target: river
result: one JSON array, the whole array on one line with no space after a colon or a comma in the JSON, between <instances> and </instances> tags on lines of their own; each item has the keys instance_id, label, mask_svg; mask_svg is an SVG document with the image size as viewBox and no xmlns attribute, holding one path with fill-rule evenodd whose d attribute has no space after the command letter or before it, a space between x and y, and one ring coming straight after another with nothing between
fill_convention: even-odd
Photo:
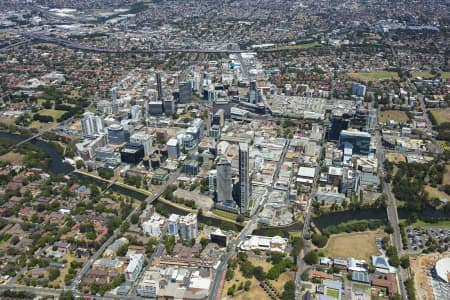
<instances>
[{"instance_id":1,"label":"river","mask_svg":"<svg viewBox=\"0 0 450 300\"><path fill-rule=\"evenodd\" d=\"M42 140L37 138L29 142L38 148L46 152L49 156L51 158L50 171L55 174L67 174L73 171L75 169L69 164L63 162L64 158L48 143ZM4 132L0 132L0 137L5 138L19 142L27 139L28 138L17 134L13 134Z\"/></svg>"}]
</instances>

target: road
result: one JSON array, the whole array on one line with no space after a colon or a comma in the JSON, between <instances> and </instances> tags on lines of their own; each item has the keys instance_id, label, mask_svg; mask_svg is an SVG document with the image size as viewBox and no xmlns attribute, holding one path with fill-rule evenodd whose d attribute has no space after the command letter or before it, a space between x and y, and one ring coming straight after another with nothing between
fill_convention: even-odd
<instances>
[{"instance_id":1,"label":"road","mask_svg":"<svg viewBox=\"0 0 450 300\"><path fill-rule=\"evenodd\" d=\"M256 210L254 214L243 229L239 234L236 239L232 241L229 245L230 250L222 256L221 261L215 273L214 281L211 286L209 295L209 299L218 299L220 292L221 283L224 275L227 269L228 263L229 260L236 255L236 250L240 243L242 243L247 236L254 230L259 218L258 216L266 201L274 187L277 180L280 169L288 148L291 141L287 140L282 152L280 159L277 164L277 167L274 174L271 186L269 187L265 197Z\"/></svg>"},{"instance_id":2,"label":"road","mask_svg":"<svg viewBox=\"0 0 450 300\"><path fill-rule=\"evenodd\" d=\"M109 238L102 245L91 257L83 266L68 288L75 291L80 283L82 278L88 271L91 267L94 261L98 259L110 244L118 238L121 232L121 228L117 228ZM175 182L181 173L181 169L179 169L170 176L169 180L165 183L153 194L143 201L151 203L164 193L168 186ZM123 222L129 222L132 215L136 213L140 210L140 206L137 206L127 217Z\"/></svg>"},{"instance_id":3,"label":"road","mask_svg":"<svg viewBox=\"0 0 450 300\"><path fill-rule=\"evenodd\" d=\"M385 179L384 161L385 159L384 150L380 133L379 131L376 132L377 152L379 168L379 174L381 178L383 187L383 191L387 197L387 213L388 219L390 223L393 228L392 241L393 245L397 250L399 257L400 257L403 251L402 240L400 231L398 214L395 197L392 193L390 185ZM407 276L406 272L401 268L398 268L398 273L400 290L402 295L405 297L407 296L405 287L403 283L406 280Z\"/></svg>"}]
</instances>

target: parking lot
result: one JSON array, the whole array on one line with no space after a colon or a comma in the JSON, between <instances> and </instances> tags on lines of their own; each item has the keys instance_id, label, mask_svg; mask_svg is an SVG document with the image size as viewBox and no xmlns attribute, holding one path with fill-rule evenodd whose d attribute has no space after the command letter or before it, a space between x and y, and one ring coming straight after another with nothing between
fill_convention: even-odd
<instances>
[{"instance_id":1,"label":"parking lot","mask_svg":"<svg viewBox=\"0 0 450 300\"><path fill-rule=\"evenodd\" d=\"M420 252L431 247L435 251L439 249L448 250L450 239L450 229L446 228L427 228L407 227L406 231L408 242L408 250Z\"/></svg>"}]
</instances>

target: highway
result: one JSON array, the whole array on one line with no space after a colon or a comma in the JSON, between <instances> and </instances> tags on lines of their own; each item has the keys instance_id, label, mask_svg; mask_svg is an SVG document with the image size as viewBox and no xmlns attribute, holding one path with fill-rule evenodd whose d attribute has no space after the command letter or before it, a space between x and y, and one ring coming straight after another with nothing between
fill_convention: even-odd
<instances>
[{"instance_id":1,"label":"highway","mask_svg":"<svg viewBox=\"0 0 450 300\"><path fill-rule=\"evenodd\" d=\"M94 261L98 259L110 244L118 238L122 229L117 228L113 233L91 257L83 266L68 288L69 289L75 291L80 283L84 275L88 272L92 265ZM146 199L144 201L150 204L158 198L166 190L168 186L175 182L181 173L181 169L179 169L170 176L169 180L165 183L153 194ZM123 222L129 222L132 215L136 213L140 210L140 206L137 206L127 217Z\"/></svg>"},{"instance_id":2,"label":"highway","mask_svg":"<svg viewBox=\"0 0 450 300\"><path fill-rule=\"evenodd\" d=\"M227 269L228 263L230 259L236 255L236 250L240 243L254 230L259 218L258 216L266 201L274 187L277 180L280 169L289 146L289 140L287 140L280 158L278 162L277 167L275 171L271 186L268 190L265 197L256 210L254 214L243 229L239 234L236 239L232 241L229 245L230 250L222 256L221 261L215 273L214 281L211 286L209 295L209 299L214 300L214 299L219 300L221 284L224 275Z\"/></svg>"},{"instance_id":3,"label":"highway","mask_svg":"<svg viewBox=\"0 0 450 300\"><path fill-rule=\"evenodd\" d=\"M32 33L24 33L23 35L24 37L43 42L55 44L61 46L79 50L86 51L102 53L109 53L132 54L143 54L166 53L211 53L238 54L246 51L241 50L219 49L205 49L197 48L199 49L176 48L166 48L143 50L120 49L108 48L98 48L94 46L81 44L76 42L61 38L53 37L42 34Z\"/></svg>"}]
</instances>

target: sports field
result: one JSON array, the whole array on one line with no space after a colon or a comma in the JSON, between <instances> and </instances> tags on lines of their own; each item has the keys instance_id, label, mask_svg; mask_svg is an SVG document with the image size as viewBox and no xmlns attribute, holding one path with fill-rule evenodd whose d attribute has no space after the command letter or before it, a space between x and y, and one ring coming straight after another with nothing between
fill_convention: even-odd
<instances>
[{"instance_id":1,"label":"sports field","mask_svg":"<svg viewBox=\"0 0 450 300\"><path fill-rule=\"evenodd\" d=\"M395 72L381 71L379 72L371 72L351 73L346 73L349 77L355 80L362 81L378 81L388 79L398 80L399 78L398 74Z\"/></svg>"},{"instance_id":2,"label":"sports field","mask_svg":"<svg viewBox=\"0 0 450 300\"><path fill-rule=\"evenodd\" d=\"M370 256L376 255L380 254L376 246L375 241L376 238L381 238L386 235L380 231L365 231L367 232L347 233L333 235L330 237L326 247L327 254L333 257L344 257L342 258L352 257L358 259L363 259L370 262Z\"/></svg>"},{"instance_id":3,"label":"sports field","mask_svg":"<svg viewBox=\"0 0 450 300\"><path fill-rule=\"evenodd\" d=\"M434 117L435 118L438 125L443 123L446 122L450 122L450 109L432 109L434 110L430 110L430 112Z\"/></svg>"},{"instance_id":4,"label":"sports field","mask_svg":"<svg viewBox=\"0 0 450 300\"><path fill-rule=\"evenodd\" d=\"M399 123L403 122L407 122L409 119L408 115L403 111L395 110L387 110L385 111L379 111L378 114L378 122L380 122L384 123L388 121L392 120Z\"/></svg>"}]
</instances>

